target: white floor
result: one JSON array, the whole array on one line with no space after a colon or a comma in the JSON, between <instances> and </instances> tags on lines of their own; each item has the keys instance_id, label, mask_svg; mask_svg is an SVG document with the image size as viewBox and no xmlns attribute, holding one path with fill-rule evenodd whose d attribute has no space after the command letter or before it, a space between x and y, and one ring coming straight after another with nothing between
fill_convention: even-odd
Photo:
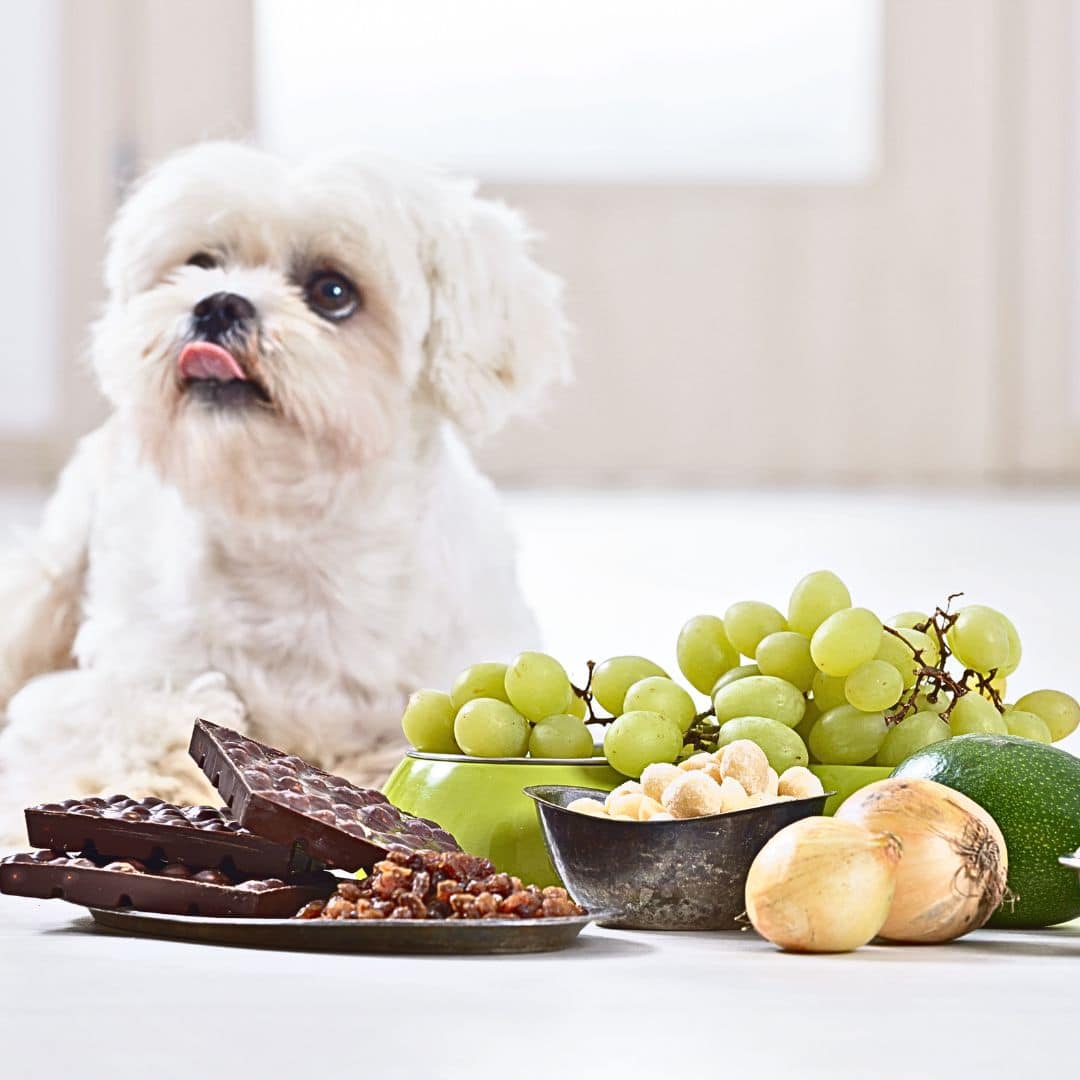
<instances>
[{"instance_id":1,"label":"white floor","mask_svg":"<svg viewBox=\"0 0 1080 1080\"><path fill-rule=\"evenodd\" d=\"M465 1077L526 1073L563 1079L589 1076L846 1078L1009 1077L1075 1073L1075 987L1080 954L1080 925L1043 933L980 933L945 948L869 948L841 958L784 956L751 934L671 935L588 930L573 951L548 957L399 959L261 952L106 937L82 931L78 912L55 902L0 899L0 1075L97 1077L280 1076L353 1066L370 1075ZM1008 611L1024 636L1025 662L1013 683L1019 691L1047 685L1080 693L1080 580L1075 561L1080 525L1080 497L1075 495L577 494L512 494L508 501L522 540L522 579L540 615L549 647L571 665L618 652L642 652L670 665L681 620L698 611L721 611L735 599L763 598L783 607L792 584L806 571L827 565L846 577L858 602L882 612L933 605L955 590ZM36 500L11 498L0 511L9 523L30 520Z\"/></svg>"}]
</instances>

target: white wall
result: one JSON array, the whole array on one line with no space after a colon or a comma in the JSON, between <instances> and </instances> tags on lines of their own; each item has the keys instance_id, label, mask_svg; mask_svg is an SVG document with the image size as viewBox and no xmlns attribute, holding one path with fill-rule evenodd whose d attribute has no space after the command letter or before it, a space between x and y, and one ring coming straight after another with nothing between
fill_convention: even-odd
<instances>
[{"instance_id":1,"label":"white wall","mask_svg":"<svg viewBox=\"0 0 1080 1080\"><path fill-rule=\"evenodd\" d=\"M863 181L879 164L881 0L678 0L547 0L542 4L508 4L500 0L397 0L391 4L366 4L348 0L256 0L256 128L263 143L292 156L357 143L491 180L536 183L843 183Z\"/></svg>"},{"instance_id":2,"label":"white wall","mask_svg":"<svg viewBox=\"0 0 1080 1080\"><path fill-rule=\"evenodd\" d=\"M57 325L63 289L58 267L59 87L60 18L59 0L36 0L32 3L6 3L0 6L0 100L3 104L3 124L0 132L0 230L3 246L0 256L0 437L34 435L54 422L59 374Z\"/></svg>"}]
</instances>

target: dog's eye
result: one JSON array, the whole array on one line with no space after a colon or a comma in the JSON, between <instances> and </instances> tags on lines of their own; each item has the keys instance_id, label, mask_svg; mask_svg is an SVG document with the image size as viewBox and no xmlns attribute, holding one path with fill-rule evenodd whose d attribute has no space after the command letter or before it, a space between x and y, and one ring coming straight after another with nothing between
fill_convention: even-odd
<instances>
[{"instance_id":1,"label":"dog's eye","mask_svg":"<svg viewBox=\"0 0 1080 1080\"><path fill-rule=\"evenodd\" d=\"M310 278L305 287L305 295L308 303L316 313L328 319L336 321L345 319L354 313L359 305L359 296L353 284L341 274L330 271L322 271Z\"/></svg>"},{"instance_id":2,"label":"dog's eye","mask_svg":"<svg viewBox=\"0 0 1080 1080\"><path fill-rule=\"evenodd\" d=\"M217 257L207 252L201 251L193 254L186 260L186 265L198 267L204 269L216 268L219 264Z\"/></svg>"}]
</instances>

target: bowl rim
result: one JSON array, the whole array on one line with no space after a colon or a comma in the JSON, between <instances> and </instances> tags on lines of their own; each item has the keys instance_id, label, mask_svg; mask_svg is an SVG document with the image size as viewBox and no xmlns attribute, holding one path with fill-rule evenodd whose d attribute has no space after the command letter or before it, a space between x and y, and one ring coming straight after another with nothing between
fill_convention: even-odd
<instances>
[{"instance_id":1,"label":"bowl rim","mask_svg":"<svg viewBox=\"0 0 1080 1080\"><path fill-rule=\"evenodd\" d=\"M494 758L488 757L475 757L463 754L453 754L424 752L411 748L406 753L406 758L463 764L483 764L541 766L549 765L562 766L575 766L589 768L604 766L610 767L608 761L603 756L595 756L588 758L549 758L515 757Z\"/></svg>"},{"instance_id":2,"label":"bowl rim","mask_svg":"<svg viewBox=\"0 0 1080 1080\"><path fill-rule=\"evenodd\" d=\"M837 792L829 792L799 799L791 799L781 803L770 803L691 818L667 820L625 821L593 815L582 814L551 801L538 793L541 787L549 790L553 788L580 791L592 791L599 795L606 797L610 792L600 789L590 789L580 785L549 784L531 786L522 789L523 793L539 804L564 813L591 820L604 821L609 825L632 825L678 826L730 818L738 815L816 800L822 800L822 811L825 804Z\"/></svg>"}]
</instances>

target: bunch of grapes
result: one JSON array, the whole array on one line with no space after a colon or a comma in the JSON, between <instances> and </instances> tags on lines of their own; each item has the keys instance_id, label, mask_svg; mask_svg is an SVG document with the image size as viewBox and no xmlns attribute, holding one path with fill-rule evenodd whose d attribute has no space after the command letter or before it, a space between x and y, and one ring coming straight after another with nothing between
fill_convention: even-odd
<instances>
[{"instance_id":1,"label":"bunch of grapes","mask_svg":"<svg viewBox=\"0 0 1080 1080\"><path fill-rule=\"evenodd\" d=\"M525 652L508 664L484 663L465 669L448 694L425 689L412 695L402 720L406 737L419 750L487 757L587 757L593 754L594 733L603 732L603 754L615 770L635 778L651 763L678 761L746 738L759 745L778 774L809 763L894 766L922 747L955 735L973 733L1012 734L1047 743L1064 738L1080 725L1080 706L1069 694L1042 689L1005 704L1006 681L1021 663L1021 642L1012 621L994 609L974 604L950 611L957 594L931 613L903 612L884 623L870 609L853 607L848 587L830 570L804 576L791 593L787 616L767 603L746 600L731 605L722 616L696 615L681 628L676 649L679 667L692 688L710 697L711 706L700 710L690 693L657 664L641 656L619 656L588 666L584 686L574 686L559 661L543 653Z\"/></svg>"}]
</instances>

